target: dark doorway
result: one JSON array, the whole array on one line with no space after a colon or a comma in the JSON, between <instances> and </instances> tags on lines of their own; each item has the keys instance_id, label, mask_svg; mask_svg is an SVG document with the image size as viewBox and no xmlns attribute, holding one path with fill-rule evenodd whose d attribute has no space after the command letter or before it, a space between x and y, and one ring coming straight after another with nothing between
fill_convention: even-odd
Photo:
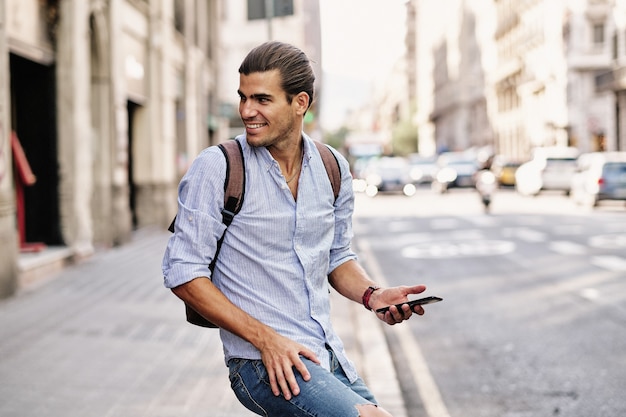
<instances>
[{"instance_id":1,"label":"dark doorway","mask_svg":"<svg viewBox=\"0 0 626 417\"><path fill-rule=\"evenodd\" d=\"M29 164L37 180L35 184L24 188L25 228L26 242L42 242L49 245L58 245L63 244L60 228L59 201L58 191L59 183L59 171L57 155L56 98L55 67L42 65L23 58L14 54L10 54L11 94L11 128L17 135Z\"/></svg>"},{"instance_id":2,"label":"dark doorway","mask_svg":"<svg viewBox=\"0 0 626 417\"><path fill-rule=\"evenodd\" d=\"M136 190L133 173L133 153L132 151L133 147L134 125L136 112L140 105L131 101L127 101L128 121L128 176L129 198L129 203L131 214L132 225L133 229L136 229L138 223L136 209Z\"/></svg>"}]
</instances>

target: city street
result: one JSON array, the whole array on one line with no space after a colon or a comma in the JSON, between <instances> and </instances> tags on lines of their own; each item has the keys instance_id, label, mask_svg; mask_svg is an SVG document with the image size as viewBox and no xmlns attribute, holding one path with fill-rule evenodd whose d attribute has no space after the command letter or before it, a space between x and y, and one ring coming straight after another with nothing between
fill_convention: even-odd
<instances>
[{"instance_id":1,"label":"city street","mask_svg":"<svg viewBox=\"0 0 626 417\"><path fill-rule=\"evenodd\" d=\"M202 208L220 197L224 175L225 223L235 194L253 209L237 217L225 265L261 291L227 279L227 295L255 316L283 324L312 319L326 315L326 288L309 291L311 275L326 283L325 257L310 248L310 241L323 247L330 223L338 236L354 231L353 249L373 280L382 287L427 285L424 295L443 298L424 307L426 314L391 327L369 310L368 282L336 285L349 299L330 288L331 319L349 357L382 407L395 417L626 417L626 201L604 201L626 197L626 0L517 1L323 0L167 0L0 0L0 417L251 417L232 391L219 331L187 324L183 303L163 285L162 258L171 234L166 229L182 201L178 219L186 222L179 248L170 253L176 268L191 268L205 244L200 236L224 225ZM328 144L346 158L322 158L335 193L336 215L348 213L346 188L356 190L353 227L322 216L326 181L319 156L310 139ZM240 141L241 155L220 160L207 147ZM253 295L274 296L274 283L285 287L266 305ZM327 341L337 349L325 325L319 348ZM337 194L337 176L344 184Z\"/></svg>"},{"instance_id":2,"label":"city street","mask_svg":"<svg viewBox=\"0 0 626 417\"><path fill-rule=\"evenodd\" d=\"M380 401L396 417L499 417L584 416L613 417L626 415L623 388L626 384L626 286L626 210L622 204L607 204L594 211L576 206L564 195L546 194L526 199L507 189L496 194L491 214L485 214L475 190L452 190L443 196L422 188L413 198L399 195L357 196L354 221L355 247L365 267L381 285L427 284L426 295L442 296L443 302L426 306L427 314L398 326L385 326L360 306L332 294L334 323L358 369ZM252 415L237 402L229 387L217 331L194 327L184 322L182 304L162 286L160 262L168 231L147 229L135 232L132 243L101 252L0 303L0 415L4 417L44 416L111 417L240 417Z\"/></svg>"},{"instance_id":3,"label":"city street","mask_svg":"<svg viewBox=\"0 0 626 417\"><path fill-rule=\"evenodd\" d=\"M426 307L426 315L410 322L409 326L394 326L386 331L404 390L409 416L529 417L534 416L626 416L626 401L623 394L626 378L626 211L623 203L606 204L595 210L575 206L565 195L548 193L533 197L521 197L511 190L502 190L495 196L491 214L485 215L474 190L452 190L444 196L421 190L411 198L399 195L357 196L355 230L359 252L373 274L392 285L422 283L429 286L425 294L440 296L444 301Z\"/></svg>"}]
</instances>

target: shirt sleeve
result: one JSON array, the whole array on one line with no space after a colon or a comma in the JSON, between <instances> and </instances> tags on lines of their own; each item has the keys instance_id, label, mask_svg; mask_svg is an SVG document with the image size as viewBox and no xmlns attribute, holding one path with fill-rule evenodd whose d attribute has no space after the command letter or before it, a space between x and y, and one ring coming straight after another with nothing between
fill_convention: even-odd
<instances>
[{"instance_id":1,"label":"shirt sleeve","mask_svg":"<svg viewBox=\"0 0 626 417\"><path fill-rule=\"evenodd\" d=\"M335 227L333 243L331 248L330 255L329 273L345 262L358 258L352 250L351 245L353 235L352 222L352 218L354 207L354 196L352 184L352 177L348 161L339 153L333 150L340 165L341 175L341 189L335 204Z\"/></svg>"},{"instance_id":2,"label":"shirt sleeve","mask_svg":"<svg viewBox=\"0 0 626 417\"><path fill-rule=\"evenodd\" d=\"M226 164L224 156L217 147L208 147L193 162L191 166L179 184L178 193L178 210L176 218L174 234L170 237L165 252L162 264L162 268L164 276L164 285L168 288L173 288L199 277L211 277L209 266L216 252L217 242L224 232L225 226L222 222L221 210L224 204L224 184L226 173Z\"/></svg>"}]
</instances>

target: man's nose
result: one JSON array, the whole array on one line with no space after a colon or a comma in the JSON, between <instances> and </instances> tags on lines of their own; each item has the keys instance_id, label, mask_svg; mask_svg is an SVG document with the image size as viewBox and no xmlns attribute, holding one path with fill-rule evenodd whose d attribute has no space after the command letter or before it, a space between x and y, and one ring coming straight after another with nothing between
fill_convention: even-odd
<instances>
[{"instance_id":1,"label":"man's nose","mask_svg":"<svg viewBox=\"0 0 626 417\"><path fill-rule=\"evenodd\" d=\"M240 114L242 118L247 118L255 116L257 111L253 101L249 100L245 101L240 102L239 109Z\"/></svg>"}]
</instances>

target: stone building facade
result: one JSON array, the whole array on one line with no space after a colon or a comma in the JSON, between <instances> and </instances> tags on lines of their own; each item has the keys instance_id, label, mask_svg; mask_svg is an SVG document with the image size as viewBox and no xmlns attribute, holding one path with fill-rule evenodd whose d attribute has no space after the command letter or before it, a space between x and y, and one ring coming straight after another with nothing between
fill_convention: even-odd
<instances>
[{"instance_id":1,"label":"stone building facade","mask_svg":"<svg viewBox=\"0 0 626 417\"><path fill-rule=\"evenodd\" d=\"M0 296L11 295L19 285L18 253L46 247L65 247L75 257L89 256L97 247L109 247L127 242L134 228L150 225L166 226L176 211L176 187L190 160L203 148L220 140L225 125L219 114L218 85L219 0L0 0ZM24 185L21 173L29 167L36 178L34 183ZM17 138L25 158L15 158L11 138ZM19 187L23 190L23 197L15 194Z\"/></svg>"},{"instance_id":2,"label":"stone building facade","mask_svg":"<svg viewBox=\"0 0 626 417\"><path fill-rule=\"evenodd\" d=\"M607 150L626 150L626 92L624 79L626 9L622 1L614 0L477 0L449 0L442 2L410 0L415 16L414 35L417 109L415 117L418 128L420 149L463 149L491 145L496 153L521 161L529 158L532 148L542 146L573 146L584 152Z\"/></svg>"}]
</instances>

